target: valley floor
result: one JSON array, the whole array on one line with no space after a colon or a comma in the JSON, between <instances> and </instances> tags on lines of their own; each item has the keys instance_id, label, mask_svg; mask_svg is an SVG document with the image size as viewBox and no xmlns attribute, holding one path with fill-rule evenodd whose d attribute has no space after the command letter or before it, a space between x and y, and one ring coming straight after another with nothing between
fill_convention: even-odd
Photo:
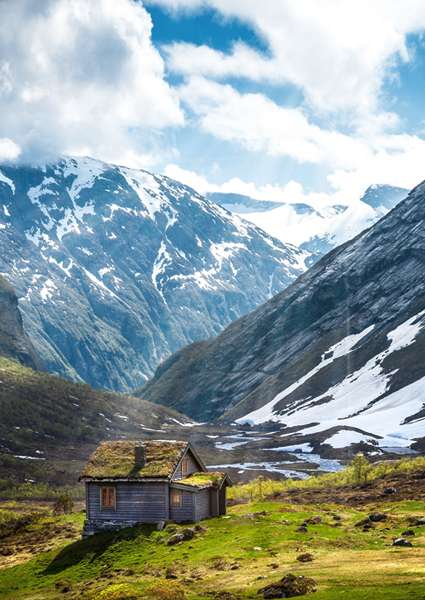
<instances>
[{"instance_id":1,"label":"valley floor","mask_svg":"<svg viewBox=\"0 0 425 600\"><path fill-rule=\"evenodd\" d=\"M151 599L174 600L229 600L261 598L258 590L290 573L312 577L317 582L317 591L313 596L315 600L353 599L360 600L422 600L425 596L425 526L419 521L425 517L425 470L414 473L398 474L395 479L378 482L375 495L367 488L347 486L334 490L313 489L285 492L279 498L236 504L230 507L227 516L203 522L192 538L175 545L167 545L171 535L188 527L169 524L162 533L146 526L111 534L102 534L82 542L79 537L84 517L83 511L55 517L47 505L10 503L0 505L0 598L7 600L42 600L74 598L109 600ZM391 541L410 529L411 547L393 547ZM382 512L380 520L364 527L362 522L370 513ZM310 562L299 562L296 557L308 551L314 559ZM390 495L383 494L383 485L395 484L397 491ZM304 527L300 527L307 519L313 520Z\"/></svg>"}]
</instances>

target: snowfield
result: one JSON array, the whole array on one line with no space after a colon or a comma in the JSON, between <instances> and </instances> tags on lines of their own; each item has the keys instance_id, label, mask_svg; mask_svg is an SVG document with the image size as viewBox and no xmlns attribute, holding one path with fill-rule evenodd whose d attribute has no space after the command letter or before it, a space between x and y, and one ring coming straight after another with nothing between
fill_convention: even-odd
<instances>
[{"instance_id":1,"label":"snowfield","mask_svg":"<svg viewBox=\"0 0 425 600\"><path fill-rule=\"evenodd\" d=\"M338 358L351 352L373 332L374 326L370 326L358 334L348 336L332 347L322 355L321 362L304 376L277 395L266 405L238 419L237 423L259 424L268 421L274 421L282 423L289 427L310 426L299 433L310 434L342 426L360 429L368 434L342 430L325 441L335 448L341 448L362 441L376 440L380 447L408 447L416 437L424 436L425 430L425 418L419 418L406 423L406 419L420 412L425 407L425 377L394 392L388 393L389 386L394 372L385 373L381 364L388 356L414 343L417 336L424 326L425 310L404 322L386 335L390 346L368 361L363 367L352 373L321 395L301 399L286 405L283 411L278 410L277 405L325 367ZM325 398L329 400L321 403Z\"/></svg>"}]
</instances>

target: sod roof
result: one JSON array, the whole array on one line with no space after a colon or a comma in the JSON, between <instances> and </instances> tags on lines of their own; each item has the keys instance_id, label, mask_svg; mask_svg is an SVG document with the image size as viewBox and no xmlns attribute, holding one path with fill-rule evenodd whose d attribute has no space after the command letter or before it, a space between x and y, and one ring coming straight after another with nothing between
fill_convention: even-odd
<instances>
[{"instance_id":1,"label":"sod roof","mask_svg":"<svg viewBox=\"0 0 425 600\"><path fill-rule=\"evenodd\" d=\"M185 485L189 485L201 489L213 486L216 487L220 487L226 478L228 478L226 473L222 472L198 472L194 473L183 479L176 481L176 483Z\"/></svg>"},{"instance_id":2,"label":"sod roof","mask_svg":"<svg viewBox=\"0 0 425 600\"><path fill-rule=\"evenodd\" d=\"M81 479L132 479L155 478L167 478L171 476L176 468L181 457L188 446L188 442L178 441L147 441L143 442L137 441L122 440L118 441L109 441L101 443L90 457L81 475ZM136 446L143 446L145 451L145 462L143 466L137 465L135 461L135 450Z\"/></svg>"}]
</instances>

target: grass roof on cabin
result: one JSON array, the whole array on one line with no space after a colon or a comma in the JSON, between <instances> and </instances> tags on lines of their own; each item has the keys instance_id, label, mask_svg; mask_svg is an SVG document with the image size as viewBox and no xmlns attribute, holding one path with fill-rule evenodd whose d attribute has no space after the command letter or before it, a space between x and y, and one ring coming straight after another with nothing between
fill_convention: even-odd
<instances>
[{"instance_id":1,"label":"grass roof on cabin","mask_svg":"<svg viewBox=\"0 0 425 600\"><path fill-rule=\"evenodd\" d=\"M149 441L143 442L124 440L118 441L109 441L101 443L90 457L82 473L81 478L106 479L114 479L127 478L132 479L158 477L163 478L171 476L187 446L187 442L179 441ZM135 462L135 450L136 446L143 446L145 450L145 465L139 468Z\"/></svg>"},{"instance_id":2,"label":"grass roof on cabin","mask_svg":"<svg viewBox=\"0 0 425 600\"><path fill-rule=\"evenodd\" d=\"M227 477L226 473L220 472L198 472L192 474L185 478L174 482L179 484L190 485L201 489L204 488L213 486L216 487L220 487L223 481Z\"/></svg>"}]
</instances>

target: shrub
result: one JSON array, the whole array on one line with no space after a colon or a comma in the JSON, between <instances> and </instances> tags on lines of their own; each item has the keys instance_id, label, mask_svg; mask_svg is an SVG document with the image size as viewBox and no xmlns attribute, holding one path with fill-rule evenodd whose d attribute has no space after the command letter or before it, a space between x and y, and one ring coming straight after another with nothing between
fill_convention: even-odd
<instances>
[{"instance_id":1,"label":"shrub","mask_svg":"<svg viewBox=\"0 0 425 600\"><path fill-rule=\"evenodd\" d=\"M57 515L62 514L68 514L72 512L73 508L73 499L69 493L62 493L56 500L53 507L53 514Z\"/></svg>"},{"instance_id":2,"label":"shrub","mask_svg":"<svg viewBox=\"0 0 425 600\"><path fill-rule=\"evenodd\" d=\"M310 489L328 487L338 487L355 483L357 477L364 477L366 466L362 467L360 474L355 474L353 463L339 472L321 474L302 480L291 479L281 480L262 479L261 487L257 479L244 484L236 485L228 489L228 499L236 502L240 502L256 500L260 500L264 497L273 497L293 489ZM368 464L366 479L370 481L400 473L412 473L425 469L425 457L415 457L413 458L405 458L394 461L381 461L374 464Z\"/></svg>"},{"instance_id":3,"label":"shrub","mask_svg":"<svg viewBox=\"0 0 425 600\"><path fill-rule=\"evenodd\" d=\"M355 485L361 485L366 483L368 479L370 472L370 465L367 459L362 452L358 452L354 458L351 464L353 472L353 481Z\"/></svg>"},{"instance_id":4,"label":"shrub","mask_svg":"<svg viewBox=\"0 0 425 600\"><path fill-rule=\"evenodd\" d=\"M132 586L128 584L122 583L114 584L108 586L101 591L96 593L92 598L94 600L142 600L146 597L142 592L138 591Z\"/></svg>"},{"instance_id":5,"label":"shrub","mask_svg":"<svg viewBox=\"0 0 425 600\"><path fill-rule=\"evenodd\" d=\"M175 581L171 582L165 582L156 584L146 589L144 598L151 600L185 600L186 596L183 588L178 584Z\"/></svg>"}]
</instances>

